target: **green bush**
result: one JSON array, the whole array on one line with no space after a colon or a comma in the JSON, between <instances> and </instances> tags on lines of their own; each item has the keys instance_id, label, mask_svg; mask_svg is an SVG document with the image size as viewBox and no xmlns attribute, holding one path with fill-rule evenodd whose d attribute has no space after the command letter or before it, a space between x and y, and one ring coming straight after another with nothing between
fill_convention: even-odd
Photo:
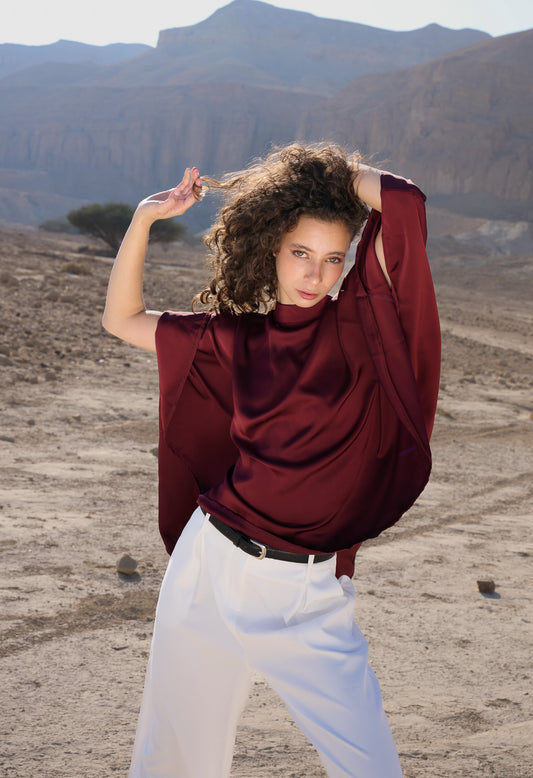
<instances>
[{"instance_id":1,"label":"green bush","mask_svg":"<svg viewBox=\"0 0 533 778\"><path fill-rule=\"evenodd\" d=\"M110 202L106 204L96 204L88 205L72 211L67 214L66 220L80 232L100 239L110 247L113 252L117 252L130 223L134 212L133 208L127 204ZM185 231L185 226L170 220L157 221L152 227L150 233L150 242L171 242L181 238Z\"/></svg>"}]
</instances>

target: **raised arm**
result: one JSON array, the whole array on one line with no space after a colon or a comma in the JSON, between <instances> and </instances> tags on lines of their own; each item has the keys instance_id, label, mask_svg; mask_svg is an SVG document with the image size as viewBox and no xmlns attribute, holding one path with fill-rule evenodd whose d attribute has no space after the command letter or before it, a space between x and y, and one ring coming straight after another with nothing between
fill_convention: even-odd
<instances>
[{"instance_id":1,"label":"raised arm","mask_svg":"<svg viewBox=\"0 0 533 778\"><path fill-rule=\"evenodd\" d=\"M367 205L374 210L381 211L381 171L364 164L359 163L357 167L357 172L354 178L354 189L355 195Z\"/></svg>"},{"instance_id":2,"label":"raised arm","mask_svg":"<svg viewBox=\"0 0 533 778\"><path fill-rule=\"evenodd\" d=\"M371 208L381 212L382 208L381 199L381 171L363 164L359 164L354 181L354 189L356 196ZM387 270L383 246L382 232L380 228L376 236L375 243L375 249L378 260L389 287L393 286Z\"/></svg>"},{"instance_id":3,"label":"raised arm","mask_svg":"<svg viewBox=\"0 0 533 778\"><path fill-rule=\"evenodd\" d=\"M132 344L155 352L155 332L161 312L147 311L143 299L143 270L151 225L157 220L181 215L197 201L201 195L201 179L197 168L188 168L185 172L182 180L175 188L149 196L139 204L117 255L110 277L102 323L105 329L112 334Z\"/></svg>"}]
</instances>

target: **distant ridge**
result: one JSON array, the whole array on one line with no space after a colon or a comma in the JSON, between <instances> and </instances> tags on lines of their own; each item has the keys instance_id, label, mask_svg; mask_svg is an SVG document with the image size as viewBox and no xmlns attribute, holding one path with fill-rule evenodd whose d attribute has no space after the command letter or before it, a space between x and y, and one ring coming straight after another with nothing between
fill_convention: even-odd
<instances>
[{"instance_id":1,"label":"distant ridge","mask_svg":"<svg viewBox=\"0 0 533 778\"><path fill-rule=\"evenodd\" d=\"M251 67L264 73L262 85L297 88L315 93L330 93L357 76L372 72L385 71L431 59L442 54L490 37L487 33L474 30L452 30L433 24L418 30L399 32L376 28L361 24L318 17L309 13L279 8L257 0L234 0L194 26L160 31L157 49L159 54L166 56L172 51L173 63L182 63L184 79L194 76L194 70L202 74L201 79L216 77L216 70L222 64L233 65L230 77L238 73L245 83L253 83L247 77L246 68ZM130 72L127 65L121 72ZM150 78L148 71L142 79ZM150 66L146 57L144 64Z\"/></svg>"},{"instance_id":2,"label":"distant ridge","mask_svg":"<svg viewBox=\"0 0 533 778\"><path fill-rule=\"evenodd\" d=\"M331 95L357 76L409 66L490 37L487 33L474 30L451 30L435 24L413 31L399 32L375 28L360 24L322 18L308 13L279 8L257 0L233 0L196 25L160 31L157 49L145 46L134 53L136 44L115 44L103 48L65 41L42 47L20 47L14 52L0 50L0 77L9 75L6 62L16 54L17 71L23 70L24 57L28 67L35 64L67 62L109 66L94 69L91 83L109 87L172 86L220 82L303 91L317 95ZM18 76L17 86L31 85L37 73L31 72ZM54 69L48 68L49 86L63 82L64 76L56 69L59 81L54 80ZM40 83L44 85L43 74L39 74Z\"/></svg>"},{"instance_id":3,"label":"distant ridge","mask_svg":"<svg viewBox=\"0 0 533 778\"><path fill-rule=\"evenodd\" d=\"M0 79L12 74L33 66L51 62L58 63L92 63L96 65L115 64L125 59L135 57L152 47L142 44L131 44L117 43L104 46L96 46L62 39L52 44L37 46L32 46L8 43L0 44Z\"/></svg>"},{"instance_id":4,"label":"distant ridge","mask_svg":"<svg viewBox=\"0 0 533 778\"><path fill-rule=\"evenodd\" d=\"M162 31L156 48L142 47L141 53L115 62L90 60L95 48L61 41L51 47L55 61L32 63L0 79L0 217L32 223L63 215L58 209L63 202L124 200L134 204L142 196L172 183L191 162L213 176L240 167L272 146L299 138L311 141L327 138L358 147L396 171L416 179L425 188L433 204L494 218L530 219L532 131L531 124L531 39L526 32L494 39L482 32L450 30L434 25L408 32L392 32L281 9L253 0L235 0L195 26ZM203 230L212 215L212 198L190 214L192 229ZM57 57L59 53L77 58L66 67ZM115 53L130 55L129 47Z\"/></svg>"}]
</instances>

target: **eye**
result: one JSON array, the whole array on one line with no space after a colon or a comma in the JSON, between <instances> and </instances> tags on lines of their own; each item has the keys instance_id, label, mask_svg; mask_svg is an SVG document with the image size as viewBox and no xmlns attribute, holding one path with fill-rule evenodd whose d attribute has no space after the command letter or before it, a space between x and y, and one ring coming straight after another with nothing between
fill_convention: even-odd
<instances>
[{"instance_id":1,"label":"eye","mask_svg":"<svg viewBox=\"0 0 533 778\"><path fill-rule=\"evenodd\" d=\"M344 261L343 258L339 257L331 257L326 260L326 261L331 263L334 264L338 264L343 262Z\"/></svg>"},{"instance_id":2,"label":"eye","mask_svg":"<svg viewBox=\"0 0 533 778\"><path fill-rule=\"evenodd\" d=\"M305 258L306 256L306 252L302 250L294 250L294 255L299 258Z\"/></svg>"}]
</instances>

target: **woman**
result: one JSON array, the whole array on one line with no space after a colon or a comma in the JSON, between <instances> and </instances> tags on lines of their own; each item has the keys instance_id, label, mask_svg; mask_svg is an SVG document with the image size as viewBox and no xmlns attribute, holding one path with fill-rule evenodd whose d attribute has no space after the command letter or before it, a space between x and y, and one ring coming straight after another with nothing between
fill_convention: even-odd
<instances>
[{"instance_id":1,"label":"woman","mask_svg":"<svg viewBox=\"0 0 533 778\"><path fill-rule=\"evenodd\" d=\"M130 778L218 778L229 775L237 721L248 693L251 671L259 670L284 700L295 721L315 745L329 777L394 778L402 773L381 701L379 685L368 664L366 641L353 621L354 591L351 579L357 547L396 521L412 504L428 480L431 462L428 440L434 417L439 376L440 344L437 310L425 250L424 196L412 183L362 164L358 155L348 157L341 148L291 145L222 182L206 180L225 194L225 203L206 241L212 253L213 280L194 300L210 310L188 315L146 311L142 295L142 271L150 225L157 219L181 215L203 195L198 169L188 169L177 188L146 198L137 209L112 271L103 323L112 334L157 353L160 376L160 530L171 557L158 604L151 655L130 774ZM349 247L368 215L372 209L358 247L356 262L334 299L328 295L342 274Z\"/></svg>"}]
</instances>

